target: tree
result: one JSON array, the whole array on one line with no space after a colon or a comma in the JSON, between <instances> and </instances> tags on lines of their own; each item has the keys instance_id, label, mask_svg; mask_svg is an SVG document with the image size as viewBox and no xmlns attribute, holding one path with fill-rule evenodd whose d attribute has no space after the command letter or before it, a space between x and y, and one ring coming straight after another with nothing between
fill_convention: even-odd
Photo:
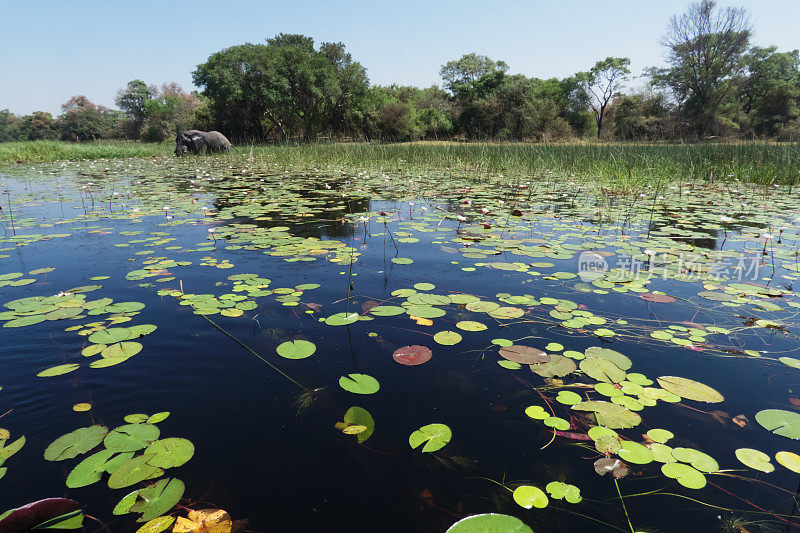
<instances>
[{"instance_id":1,"label":"tree","mask_svg":"<svg viewBox=\"0 0 800 533\"><path fill-rule=\"evenodd\" d=\"M630 58L607 57L606 59L597 62L589 71L576 74L577 78L589 97L589 104L594 114L597 130L597 138L601 136L606 110L612 99L616 96L621 85L626 81L629 74Z\"/></svg>"},{"instance_id":2,"label":"tree","mask_svg":"<svg viewBox=\"0 0 800 533\"><path fill-rule=\"evenodd\" d=\"M742 57L748 47L751 31L749 17L745 9L729 7L717 10L715 0L701 0L690 5L686 13L671 18L666 34L661 41L668 49L667 61L670 67L652 70L654 81L672 89L684 112L693 124L696 134L700 137L713 132L718 112L734 92L735 83L744 66Z\"/></svg>"},{"instance_id":3,"label":"tree","mask_svg":"<svg viewBox=\"0 0 800 533\"><path fill-rule=\"evenodd\" d=\"M139 136L145 117L145 106L147 101L153 98L155 92L145 84L146 83L138 78L129 82L125 88L118 91L116 98L116 104L127 116L133 120L133 127L135 136Z\"/></svg>"},{"instance_id":4,"label":"tree","mask_svg":"<svg viewBox=\"0 0 800 533\"><path fill-rule=\"evenodd\" d=\"M114 122L120 118L111 110L103 106L98 106L92 102L84 95L72 96L62 107L63 113L58 120L58 126L63 140L76 141L93 141L104 137L106 132L112 127Z\"/></svg>"},{"instance_id":5,"label":"tree","mask_svg":"<svg viewBox=\"0 0 800 533\"><path fill-rule=\"evenodd\" d=\"M19 135L19 125L20 119L7 109L0 110L0 142L7 142L17 140Z\"/></svg>"},{"instance_id":6,"label":"tree","mask_svg":"<svg viewBox=\"0 0 800 533\"><path fill-rule=\"evenodd\" d=\"M56 122L49 112L39 111L34 111L32 114L21 117L19 125L19 140L54 140L58 138L58 132L56 128Z\"/></svg>"},{"instance_id":7,"label":"tree","mask_svg":"<svg viewBox=\"0 0 800 533\"><path fill-rule=\"evenodd\" d=\"M753 47L744 57L747 73L740 85L740 98L743 112L747 115L749 124L755 134L771 136L777 134L784 125L800 116L800 56L797 50L781 53L773 46L767 48Z\"/></svg>"},{"instance_id":8,"label":"tree","mask_svg":"<svg viewBox=\"0 0 800 533\"><path fill-rule=\"evenodd\" d=\"M161 87L151 89L153 97L145 102L144 117L142 137L145 141L160 142L167 138L175 136L178 130L194 129L196 119L196 114L200 106L200 100L197 95L188 93L177 83L173 82L168 84L164 83Z\"/></svg>"},{"instance_id":9,"label":"tree","mask_svg":"<svg viewBox=\"0 0 800 533\"><path fill-rule=\"evenodd\" d=\"M312 140L322 132L336 130L343 124L342 120L369 88L365 69L346 53L341 43L322 43L319 50L315 49L313 39L296 34L280 34L269 39L265 45L246 44L229 48L214 54L193 73L194 83L204 88L204 94L212 99L215 118L223 129L235 138L266 139L276 130L282 140L292 136Z\"/></svg>"},{"instance_id":10,"label":"tree","mask_svg":"<svg viewBox=\"0 0 800 533\"><path fill-rule=\"evenodd\" d=\"M455 94L460 86L467 85L475 82L483 76L492 73L505 73L509 67L503 60L495 61L485 56L479 55L475 53L470 53L463 56L459 59L450 61L441 67L440 75L443 80L446 89Z\"/></svg>"}]
</instances>

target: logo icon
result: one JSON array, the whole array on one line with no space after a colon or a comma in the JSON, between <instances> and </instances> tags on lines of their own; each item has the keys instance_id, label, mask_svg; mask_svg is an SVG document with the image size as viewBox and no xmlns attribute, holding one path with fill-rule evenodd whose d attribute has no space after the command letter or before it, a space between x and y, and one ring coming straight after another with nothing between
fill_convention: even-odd
<instances>
[{"instance_id":1,"label":"logo icon","mask_svg":"<svg viewBox=\"0 0 800 533\"><path fill-rule=\"evenodd\" d=\"M598 253L593 251L584 251L579 255L578 262L578 275L583 282L590 282L599 279L609 270L608 264L604 257Z\"/></svg>"}]
</instances>

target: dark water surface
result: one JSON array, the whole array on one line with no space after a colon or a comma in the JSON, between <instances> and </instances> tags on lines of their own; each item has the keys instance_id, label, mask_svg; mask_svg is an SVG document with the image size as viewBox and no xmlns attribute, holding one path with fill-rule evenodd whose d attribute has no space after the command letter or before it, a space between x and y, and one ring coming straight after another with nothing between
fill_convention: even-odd
<instances>
[{"instance_id":1,"label":"dark water surface","mask_svg":"<svg viewBox=\"0 0 800 533\"><path fill-rule=\"evenodd\" d=\"M45 461L42 453L57 437L93 423L118 428L127 414L169 412L160 436L189 438L196 448L192 460L164 474L184 481L187 490L174 514L185 515L185 509L224 508L234 519L249 518L252 531L443 531L468 514L496 512L517 516L536 531L632 531L726 531L794 531L799 475L775 460L776 452L798 452L797 439L771 433L756 421L756 413L770 409L797 414L800 380L796 362L798 213L794 191L782 189L675 187L617 195L568 179L382 175L325 170L305 175L247 161L190 159L186 162L114 161L0 170L0 304L35 296L48 297L86 285L85 301L141 302L145 307L0 328L0 426L27 444L3 464L8 470L0 481L0 511L54 495L73 498L112 531L135 531L137 514L111 514L123 495L148 483L112 490L103 479L87 487L67 489L64 479L86 454L64 461ZM660 461L627 462L631 473L618 481L596 474L592 463L603 456L585 433L597 420L554 399L562 389L577 392L585 400L610 400L581 368L585 350L599 345L629 358L628 373L689 378L720 391L723 402L661 397L651 406L631 404L642 422L616 429L622 439L652 445L642 434L657 427L673 432L669 447L696 449L716 459L720 471L704 473L704 488L687 488L662 473ZM113 366L94 368L101 355L83 356L91 329L152 324L158 329L139 339L141 352ZM581 366L558 377L541 377L524 365L511 365L497 353L505 340L559 355ZM513 309L506 316L471 310L462 303L406 303L432 322L402 315L374 316L373 305L400 306L412 296L411 288L418 294L469 295ZM546 508L523 509L511 496L521 484L544 489L553 480L578 486L581 503L550 498ZM409 447L409 434L432 422L448 425L453 439L439 450L428 454ZM367 409L374 419L374 434L362 444L335 427L352 405ZM355 394L340 388L339 377L352 373L372 375L381 384L377 394ZM408 344L430 347L433 358L417 367L397 364L391 353ZM587 250L600 250L611 269L598 279L577 277ZM317 348L311 357L294 360L277 355L276 347L292 339L310 340ZM773 473L760 472L739 462L735 450L748 447L769 454ZM567 421L568 430L557 432L524 412L535 404ZM189 294L248 296L217 307L184 297ZM337 313L359 313L361 320L333 326L323 320ZM251 297L240 274L271 280ZM36 377L43 370L72 362L80 367L59 376ZM463 340L451 346L432 338L441 331L457 331ZM220 311L246 300L241 316L223 316ZM655 291L674 297L659 303L640 298ZM487 329L468 332L457 323L477 321ZM586 311L592 323L575 323L573 311ZM637 269L647 274L635 280L630 275L633 256ZM90 402L90 411L74 412L73 404ZM297 404L305 390L314 402ZM87 519L86 532L101 529Z\"/></svg>"}]
</instances>

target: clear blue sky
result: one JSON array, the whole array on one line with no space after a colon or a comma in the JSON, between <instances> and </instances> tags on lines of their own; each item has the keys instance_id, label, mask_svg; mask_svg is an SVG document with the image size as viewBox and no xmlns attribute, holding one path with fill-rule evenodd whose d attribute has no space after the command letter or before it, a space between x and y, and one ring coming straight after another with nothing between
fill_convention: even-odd
<instances>
[{"instance_id":1,"label":"clear blue sky","mask_svg":"<svg viewBox=\"0 0 800 533\"><path fill-rule=\"evenodd\" d=\"M610 56L631 57L633 71L663 63L663 48L657 43L671 15L685 10L689 0L614 0L605 3L585 0L545 0L511 1L437 0L396 2L351 0L342 2L295 0L273 1L249 1L53 0L0 0L0 107L22 115L40 109L59 115L60 105L73 95L84 94L96 103L113 107L116 91L135 77L152 84L175 81L192 90L191 72L213 52L244 42L260 43L276 33L302 33L320 41L340 41L367 69L371 83L428 85L439 82L438 72L442 63L473 51L508 62L511 72L540 77L563 77L590 67L595 61ZM735 4L749 9L755 28L755 45L775 44L782 50L800 48L800 0L744 0Z\"/></svg>"}]
</instances>

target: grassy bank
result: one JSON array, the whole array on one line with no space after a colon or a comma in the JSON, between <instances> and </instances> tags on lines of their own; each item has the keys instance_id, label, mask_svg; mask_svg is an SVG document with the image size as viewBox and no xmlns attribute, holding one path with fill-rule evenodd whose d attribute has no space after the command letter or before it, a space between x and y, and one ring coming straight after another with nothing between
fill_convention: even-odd
<instances>
[{"instance_id":1,"label":"grassy bank","mask_svg":"<svg viewBox=\"0 0 800 533\"><path fill-rule=\"evenodd\" d=\"M237 146L233 155L251 156L256 160L284 168L325 170L329 167L353 170L400 171L412 174L431 171L442 171L533 176L564 174L626 186L677 180L688 181L723 181L735 179L762 184L795 184L800 182L800 145L767 143L709 144L538 144L506 143L502 144L431 142L394 144L338 143L295 146ZM46 162L64 159L85 159L172 156L171 143L155 144L112 142L86 143L37 142L0 144L0 164Z\"/></svg>"},{"instance_id":2,"label":"grassy bank","mask_svg":"<svg viewBox=\"0 0 800 533\"><path fill-rule=\"evenodd\" d=\"M81 160L91 160L107 158L149 157L159 155L171 155L174 148L166 144L115 141L106 141L87 143L72 143L56 141L30 141L26 142L16 142L0 143L0 164L31 163L44 163L70 159Z\"/></svg>"}]
</instances>

